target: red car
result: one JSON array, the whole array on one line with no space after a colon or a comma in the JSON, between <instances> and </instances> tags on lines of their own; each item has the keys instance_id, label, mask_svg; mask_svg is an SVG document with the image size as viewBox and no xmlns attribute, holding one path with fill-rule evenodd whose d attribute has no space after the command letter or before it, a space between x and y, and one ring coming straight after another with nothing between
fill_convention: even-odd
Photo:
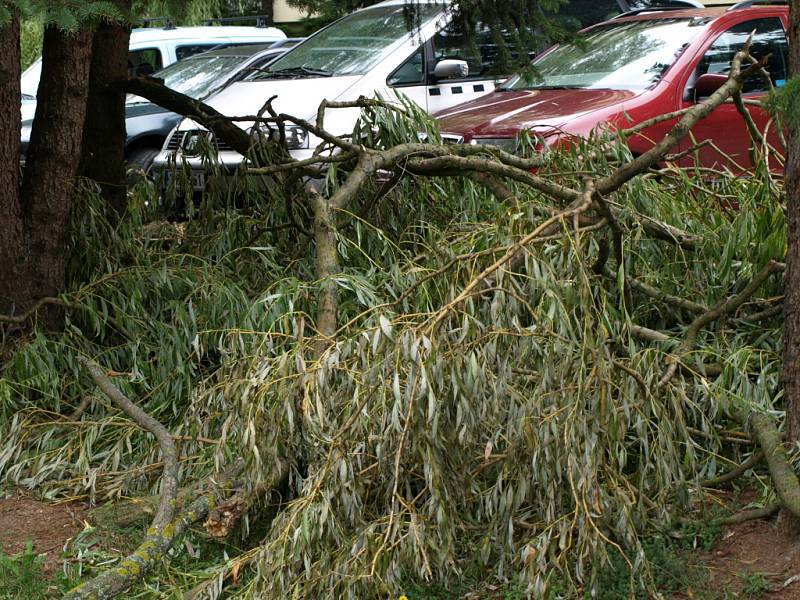
<instances>
[{"instance_id":1,"label":"red car","mask_svg":"<svg viewBox=\"0 0 800 600\"><path fill-rule=\"evenodd\" d=\"M556 45L534 60L536 75L516 75L490 94L437 114L445 141L497 145L513 151L518 134L524 129L545 137L553 144L573 136L585 136L600 125L623 129L662 114L685 108L708 96L725 81L732 60L751 32L755 32L750 53L757 58L770 54L767 68L774 86L781 87L788 77L788 46L786 36L788 6L760 4L748 0L730 8L698 9L653 9L630 12L582 31L582 43ZM729 101L693 127L694 142L688 135L674 151L686 150L704 139L712 141L679 161L687 167L698 159L701 166L741 171L751 166L749 155L750 138L741 116ZM645 152L673 126L675 119L652 126L628 141L634 155ZM776 148L780 148L770 116L758 107L748 107L760 131L768 130L767 140ZM769 88L764 78L755 76L744 83L744 99L761 97Z\"/></svg>"}]
</instances>

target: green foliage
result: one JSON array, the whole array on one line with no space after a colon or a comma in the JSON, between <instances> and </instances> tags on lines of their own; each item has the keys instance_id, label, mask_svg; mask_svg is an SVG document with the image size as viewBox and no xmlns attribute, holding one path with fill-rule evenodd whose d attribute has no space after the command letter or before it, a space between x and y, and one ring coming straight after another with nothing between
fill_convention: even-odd
<instances>
[{"instance_id":1,"label":"green foliage","mask_svg":"<svg viewBox=\"0 0 800 600\"><path fill-rule=\"evenodd\" d=\"M41 21L37 19L27 19L22 22L20 35L21 39L21 64L23 70L32 64L41 55L44 27Z\"/></svg>"},{"instance_id":2,"label":"green foliage","mask_svg":"<svg viewBox=\"0 0 800 600\"><path fill-rule=\"evenodd\" d=\"M0 4L0 26L5 25L11 17L12 12L25 20L36 20L43 26L54 26L66 31L74 31L85 23L103 19L116 20L125 18L113 1L105 0L90 0L76 3L66 0L51 0L44 2L38 2L30 0L2 0Z\"/></svg>"},{"instance_id":3,"label":"green foliage","mask_svg":"<svg viewBox=\"0 0 800 600\"><path fill-rule=\"evenodd\" d=\"M43 572L44 557L35 552L32 543L28 541L24 550L18 554L11 556L4 554L0 549L0 600L42 600L53 597L53 592L59 589L63 592L66 588L66 582L61 577L53 581Z\"/></svg>"},{"instance_id":4,"label":"green foliage","mask_svg":"<svg viewBox=\"0 0 800 600\"><path fill-rule=\"evenodd\" d=\"M797 101L798 95L800 92L800 77L795 76L789 79L783 86L775 88L771 91L766 100L767 107L772 114L780 118L783 123L795 132L800 132L800 108Z\"/></svg>"},{"instance_id":5,"label":"green foliage","mask_svg":"<svg viewBox=\"0 0 800 600\"><path fill-rule=\"evenodd\" d=\"M748 573L742 575L743 584L742 591L745 596L748 600L755 600L764 596L766 592L770 591L771 587L769 582L763 573Z\"/></svg>"},{"instance_id":6,"label":"green foliage","mask_svg":"<svg viewBox=\"0 0 800 600\"><path fill-rule=\"evenodd\" d=\"M154 489L160 456L154 441L108 404L79 367L75 357L86 353L120 374L115 383L181 439L183 480L196 480L242 456L247 464L245 481L254 486L268 478L278 458L292 461L287 503L252 554L253 574L234 591L234 597L331 597L382 598L407 591L410 584L456 591L465 573L482 573L482 579L523 597L598 595L609 589L646 596L659 587L678 587L680 565L665 537L644 543L653 532L668 528L673 512L686 507L692 483L726 468L715 458L728 449L716 435L723 405L775 408L781 319L745 324L735 316L701 333L686 364L719 363L720 377L683 376L654 394L667 357L693 317L663 301L635 295L626 303L623 282L629 276L711 307L741 288L771 259L783 258L787 233L778 189L761 171L752 178L686 182L681 174L636 179L608 198L621 211L622 263L609 262L615 279L594 273L606 232L566 233L525 249L522 263L499 270L489 289L451 310L442 308L512 244L539 224L554 200L512 184L513 200L502 204L470 180L405 178L381 198L378 183L364 186L355 204L342 212L337 240L343 272L337 276L342 328L333 344L317 358L313 343L317 296L313 244L301 231L308 227L307 207L284 187L239 177L229 195L209 196L186 224L158 222L154 197L145 187L132 195L129 214L114 228L104 219L102 202L84 189L71 232L69 299L81 308L69 311L63 335L36 331L5 368L0 379L0 475L3 481L58 494L112 497ZM603 175L630 154L622 144L605 135L548 156L552 162L538 173L576 186L586 168ZM430 119L407 103L410 117L382 109L367 109L353 135L361 144L379 148L437 133ZM639 214L686 230L699 238L693 253L654 239L640 226ZM676 341L653 344L632 335L633 323L666 332ZM234 559L222 558L199 579L220 587ZM329 168L325 185L334 190L354 165L342 162ZM781 295L780 285L771 280L757 295L762 300ZM83 415L71 415L87 395L92 401ZM738 202L738 211L720 205L720 199Z\"/></svg>"}]
</instances>

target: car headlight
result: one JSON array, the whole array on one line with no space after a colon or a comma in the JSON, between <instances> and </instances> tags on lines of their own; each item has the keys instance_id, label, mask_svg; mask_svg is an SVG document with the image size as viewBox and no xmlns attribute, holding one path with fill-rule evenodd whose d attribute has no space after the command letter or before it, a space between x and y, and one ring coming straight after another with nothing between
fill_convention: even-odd
<instances>
[{"instance_id":1,"label":"car headlight","mask_svg":"<svg viewBox=\"0 0 800 600\"><path fill-rule=\"evenodd\" d=\"M305 149L309 147L309 136L307 131L299 125L285 125L284 128L286 144L289 150L300 149ZM271 123L260 125L253 131L264 138L273 141L278 141L281 137L277 125Z\"/></svg>"},{"instance_id":2,"label":"car headlight","mask_svg":"<svg viewBox=\"0 0 800 600\"><path fill-rule=\"evenodd\" d=\"M289 149L305 149L309 147L309 136L307 131L302 127L295 125L290 125L285 127L286 142Z\"/></svg>"},{"instance_id":3,"label":"car headlight","mask_svg":"<svg viewBox=\"0 0 800 600\"><path fill-rule=\"evenodd\" d=\"M470 143L473 145L484 145L496 147L510 153L514 153L517 148L517 138L474 138Z\"/></svg>"}]
</instances>

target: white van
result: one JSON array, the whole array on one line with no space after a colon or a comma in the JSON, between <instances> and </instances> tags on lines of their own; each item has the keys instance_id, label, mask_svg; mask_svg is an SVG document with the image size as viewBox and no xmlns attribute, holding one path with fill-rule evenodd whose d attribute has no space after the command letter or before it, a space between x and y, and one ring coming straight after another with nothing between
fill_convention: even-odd
<instances>
[{"instance_id":1,"label":"white van","mask_svg":"<svg viewBox=\"0 0 800 600\"><path fill-rule=\"evenodd\" d=\"M130 38L128 67L130 76L148 75L179 60L215 47L276 42L286 39L285 33L275 27L231 26L176 27L168 25L164 28L140 28L132 30ZM42 63L40 58L23 72L21 79L22 105L22 121L33 118L36 105L35 101L41 75Z\"/></svg>"},{"instance_id":2,"label":"white van","mask_svg":"<svg viewBox=\"0 0 800 600\"><path fill-rule=\"evenodd\" d=\"M322 99L341 101L354 100L361 96L392 98L397 90L426 110L432 113L489 93L503 77L496 69L500 51L489 29L479 27L472 40L466 40L452 25L449 3L433 0L388 0L348 15L321 30L276 61L266 71L254 73L245 80L233 84L205 101L227 116L256 115L268 98L276 96L273 107L280 112L313 121ZM192 149L204 146L198 143L198 136L209 137L209 132L186 118L172 134L153 166L165 168L176 160L190 164L193 184L197 190L204 188L203 159ZM324 126L332 133L342 135L351 131L360 113L358 109L328 109ZM292 156L298 159L309 157L320 140L298 127L286 127ZM218 144L220 162L231 170L243 162L243 157L223 144ZM254 123L241 122L240 126L248 130Z\"/></svg>"}]
</instances>

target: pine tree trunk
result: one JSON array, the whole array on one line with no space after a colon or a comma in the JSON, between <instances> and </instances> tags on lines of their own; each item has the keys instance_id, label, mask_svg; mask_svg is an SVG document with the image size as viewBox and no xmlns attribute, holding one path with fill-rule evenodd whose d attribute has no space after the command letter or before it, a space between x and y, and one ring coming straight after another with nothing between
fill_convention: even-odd
<instances>
[{"instance_id":1,"label":"pine tree trunk","mask_svg":"<svg viewBox=\"0 0 800 600\"><path fill-rule=\"evenodd\" d=\"M0 29L0 82L0 312L9 314L16 311L22 279L19 272L23 234L22 212L19 200L19 147L21 119L20 106L20 30L18 17L14 16L10 22Z\"/></svg>"},{"instance_id":2,"label":"pine tree trunk","mask_svg":"<svg viewBox=\"0 0 800 600\"><path fill-rule=\"evenodd\" d=\"M80 174L97 182L108 203L120 214L126 209L125 157L124 152L126 135L125 122L125 94L107 90L109 83L127 78L127 68L130 27L120 23L103 22L98 27L93 37L88 103L86 113L87 117L84 125ZM124 14L130 10L131 0L117 0L116 5Z\"/></svg>"},{"instance_id":3,"label":"pine tree trunk","mask_svg":"<svg viewBox=\"0 0 800 600\"><path fill-rule=\"evenodd\" d=\"M29 305L42 297L55 295L64 290L66 242L65 232L75 193L75 177L79 163L88 89L92 30L83 30L69 35L50 25L44 32L41 81L37 95L37 107L27 156L21 193L24 225L25 250L24 263L27 288L21 301ZM57 326L57 315L47 320L49 325Z\"/></svg>"},{"instance_id":4,"label":"pine tree trunk","mask_svg":"<svg viewBox=\"0 0 800 600\"><path fill-rule=\"evenodd\" d=\"M269 25L274 23L274 0L261 0L261 14L267 16Z\"/></svg>"},{"instance_id":5,"label":"pine tree trunk","mask_svg":"<svg viewBox=\"0 0 800 600\"><path fill-rule=\"evenodd\" d=\"M785 183L787 194L788 229L787 270L785 274L785 284L786 290L783 365L782 377L787 407L787 432L790 440L800 440L800 125L795 123L796 127L790 127L788 142L789 147L785 175ZM793 76L800 76L800 0L791 1L789 36L790 58L790 71Z\"/></svg>"}]
</instances>

